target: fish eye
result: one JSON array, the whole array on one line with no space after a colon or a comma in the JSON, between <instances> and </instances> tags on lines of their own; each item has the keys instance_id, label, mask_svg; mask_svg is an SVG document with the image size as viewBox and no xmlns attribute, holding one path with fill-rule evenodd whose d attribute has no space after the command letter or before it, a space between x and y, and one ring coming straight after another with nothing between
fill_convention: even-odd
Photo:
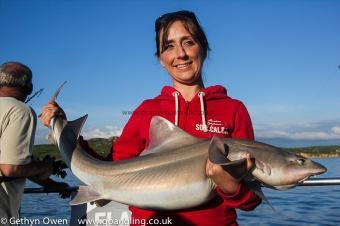
<instances>
[{"instance_id":1,"label":"fish eye","mask_svg":"<svg viewBox=\"0 0 340 226\"><path fill-rule=\"evenodd\" d=\"M305 161L305 159L301 158L296 160L297 162L300 166L304 165Z\"/></svg>"}]
</instances>

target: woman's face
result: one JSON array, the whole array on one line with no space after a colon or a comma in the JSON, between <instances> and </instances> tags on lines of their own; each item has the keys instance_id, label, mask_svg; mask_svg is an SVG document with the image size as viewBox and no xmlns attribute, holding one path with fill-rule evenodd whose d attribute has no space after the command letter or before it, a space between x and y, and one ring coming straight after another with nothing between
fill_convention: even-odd
<instances>
[{"instance_id":1,"label":"woman's face","mask_svg":"<svg viewBox=\"0 0 340 226\"><path fill-rule=\"evenodd\" d=\"M188 85L196 83L201 81L201 69L203 61L203 57L202 50L200 46L194 39L190 33L180 21L176 21L169 27L168 32L167 41L165 46L160 55L160 62L162 65L168 72L171 76L175 82ZM160 35L161 38L160 43L163 43L162 38L162 31Z\"/></svg>"}]
</instances>

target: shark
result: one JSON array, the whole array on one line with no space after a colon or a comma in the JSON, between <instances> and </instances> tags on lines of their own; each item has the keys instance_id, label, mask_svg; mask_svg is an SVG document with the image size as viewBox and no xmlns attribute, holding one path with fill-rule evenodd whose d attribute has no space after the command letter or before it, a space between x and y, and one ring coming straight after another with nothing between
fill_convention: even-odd
<instances>
[{"instance_id":1,"label":"shark","mask_svg":"<svg viewBox=\"0 0 340 226\"><path fill-rule=\"evenodd\" d=\"M98 160L86 153L78 142L78 137L86 120L87 115L76 120L70 122L57 116L51 120L51 132L50 137L57 145L65 162L75 176L86 185L80 187L70 204L74 205L101 200L112 200L120 203L153 210L174 210L190 208L201 205L210 200L216 195L216 186L212 180L206 176L206 163L208 159L214 163L220 165L236 178L239 178L257 194L264 198L261 186L279 190L285 190L295 187L312 176L324 173L327 169L320 164L312 160L271 145L250 140L215 137L200 139L189 134L169 121L159 116L155 116L151 119L149 132L150 144L139 156L132 159L110 162ZM251 154L254 165L250 172L245 177L246 167L245 153Z\"/></svg>"}]
</instances>

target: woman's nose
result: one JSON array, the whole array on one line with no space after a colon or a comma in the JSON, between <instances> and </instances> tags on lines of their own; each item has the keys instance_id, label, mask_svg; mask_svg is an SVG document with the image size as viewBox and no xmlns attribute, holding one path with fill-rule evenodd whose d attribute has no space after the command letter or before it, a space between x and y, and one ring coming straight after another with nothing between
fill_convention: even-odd
<instances>
[{"instance_id":1,"label":"woman's nose","mask_svg":"<svg viewBox=\"0 0 340 226\"><path fill-rule=\"evenodd\" d=\"M185 49L181 46L177 47L176 55L177 53L177 58L182 58L187 56Z\"/></svg>"}]
</instances>

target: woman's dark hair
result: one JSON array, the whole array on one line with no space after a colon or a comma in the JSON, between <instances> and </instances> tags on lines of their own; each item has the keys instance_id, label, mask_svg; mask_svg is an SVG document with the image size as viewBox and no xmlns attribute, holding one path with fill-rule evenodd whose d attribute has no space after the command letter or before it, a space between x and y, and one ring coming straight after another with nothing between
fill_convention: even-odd
<instances>
[{"instance_id":1,"label":"woman's dark hair","mask_svg":"<svg viewBox=\"0 0 340 226\"><path fill-rule=\"evenodd\" d=\"M190 33L192 35L196 42L198 42L201 47L203 51L203 59L205 59L210 49L206 36L195 15L193 12L184 10L180 11L168 13L161 16L155 21L156 43L156 55L158 58L164 50L167 43L167 39L166 38L168 34L169 27L176 21L181 21L185 27ZM162 36L162 43L160 43L161 37L161 31L163 31Z\"/></svg>"}]
</instances>

